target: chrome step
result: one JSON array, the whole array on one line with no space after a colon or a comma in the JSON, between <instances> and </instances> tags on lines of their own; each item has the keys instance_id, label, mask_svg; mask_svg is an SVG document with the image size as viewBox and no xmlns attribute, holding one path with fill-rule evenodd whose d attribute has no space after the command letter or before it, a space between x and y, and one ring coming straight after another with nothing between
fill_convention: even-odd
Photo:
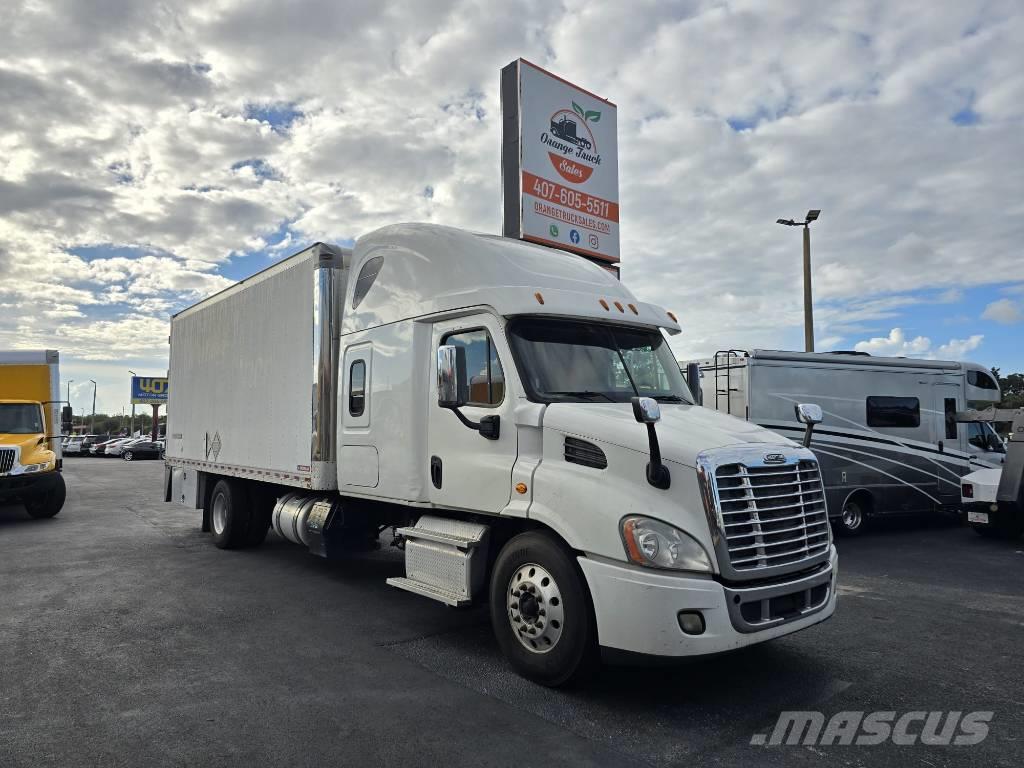
<instances>
[{"instance_id":1,"label":"chrome step","mask_svg":"<svg viewBox=\"0 0 1024 768\"><path fill-rule=\"evenodd\" d=\"M385 580L388 585L439 601L453 607L458 607L469 605L471 600L459 592L445 589L409 579L405 577L392 577Z\"/></svg>"},{"instance_id":2,"label":"chrome step","mask_svg":"<svg viewBox=\"0 0 1024 768\"><path fill-rule=\"evenodd\" d=\"M405 527L397 529L397 533L408 539L426 540L455 547L462 550L478 546L481 542L479 536L471 538L450 533L418 527Z\"/></svg>"}]
</instances>

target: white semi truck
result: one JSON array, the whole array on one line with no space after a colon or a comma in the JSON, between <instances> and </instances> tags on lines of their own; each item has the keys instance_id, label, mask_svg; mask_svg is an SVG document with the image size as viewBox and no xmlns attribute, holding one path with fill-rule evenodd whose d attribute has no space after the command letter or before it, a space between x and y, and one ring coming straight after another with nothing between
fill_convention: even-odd
<instances>
[{"instance_id":1,"label":"white semi truck","mask_svg":"<svg viewBox=\"0 0 1024 768\"><path fill-rule=\"evenodd\" d=\"M165 498L203 510L202 525L222 549L258 545L270 529L321 557L372 547L389 527L405 556L405 576L387 579L396 588L453 606L489 601L493 629L504 653L521 675L554 686L583 675L603 650L667 657L690 657L732 650L801 630L829 618L835 609L837 566L817 461L811 451L760 427L696 406L663 336L681 332L675 315L641 301L602 268L561 251L435 225L405 224L386 227L360 238L352 251L320 242L172 317Z\"/></svg>"}]
</instances>

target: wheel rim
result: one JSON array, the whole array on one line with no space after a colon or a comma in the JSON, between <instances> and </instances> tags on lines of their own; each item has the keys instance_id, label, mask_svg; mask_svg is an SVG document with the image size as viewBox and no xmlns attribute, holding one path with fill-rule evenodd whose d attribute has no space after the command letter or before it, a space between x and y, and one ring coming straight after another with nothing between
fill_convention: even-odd
<instances>
[{"instance_id":1,"label":"wheel rim","mask_svg":"<svg viewBox=\"0 0 1024 768\"><path fill-rule=\"evenodd\" d=\"M217 494L213 500L212 519L212 523L214 531L217 535L221 535L224 531L226 527L227 517L227 507L226 500L223 494Z\"/></svg>"},{"instance_id":2,"label":"wheel rim","mask_svg":"<svg viewBox=\"0 0 1024 768\"><path fill-rule=\"evenodd\" d=\"M124 456L125 460L130 461L132 460L133 456L132 452L128 452L124 454Z\"/></svg>"},{"instance_id":3,"label":"wheel rim","mask_svg":"<svg viewBox=\"0 0 1024 768\"><path fill-rule=\"evenodd\" d=\"M854 530L860 527L862 520L862 512L858 505L849 502L843 509L842 518L843 525L850 530Z\"/></svg>"},{"instance_id":4,"label":"wheel rim","mask_svg":"<svg viewBox=\"0 0 1024 768\"><path fill-rule=\"evenodd\" d=\"M549 652L556 646L564 630L564 609L560 590L555 580L548 570L534 563L529 563L518 568L512 576L507 589L507 614L515 637L529 652L541 654Z\"/></svg>"}]
</instances>

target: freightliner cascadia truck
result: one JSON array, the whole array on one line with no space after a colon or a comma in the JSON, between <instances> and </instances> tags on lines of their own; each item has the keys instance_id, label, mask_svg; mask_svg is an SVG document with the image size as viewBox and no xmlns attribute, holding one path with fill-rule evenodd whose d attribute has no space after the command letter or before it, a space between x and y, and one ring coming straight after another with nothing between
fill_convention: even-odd
<instances>
[{"instance_id":1,"label":"freightliner cascadia truck","mask_svg":"<svg viewBox=\"0 0 1024 768\"><path fill-rule=\"evenodd\" d=\"M0 351L0 505L19 501L33 518L52 518L61 510L65 499L65 486L61 471L59 380L59 354L54 350L36 351Z\"/></svg>"},{"instance_id":2,"label":"freightliner cascadia truck","mask_svg":"<svg viewBox=\"0 0 1024 768\"><path fill-rule=\"evenodd\" d=\"M639 300L609 273L577 256L513 240L424 223L385 227L360 238L352 251L320 242L172 317L165 498L202 510L202 526L222 549L261 544L269 530L325 558L374 547L386 530L404 553L405 575L387 579L390 586L455 607L487 602L499 646L518 673L549 686L584 676L603 654L690 657L727 651L796 632L827 619L835 611L837 567L817 461L810 450L762 428L696 405L664 336L681 332L674 314Z\"/></svg>"}]
</instances>

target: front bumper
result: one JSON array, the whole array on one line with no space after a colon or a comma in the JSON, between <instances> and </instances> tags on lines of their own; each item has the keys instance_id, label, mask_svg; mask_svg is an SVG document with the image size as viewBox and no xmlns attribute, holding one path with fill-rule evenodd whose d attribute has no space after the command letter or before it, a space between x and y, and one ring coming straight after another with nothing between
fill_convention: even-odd
<instances>
[{"instance_id":1,"label":"front bumper","mask_svg":"<svg viewBox=\"0 0 1024 768\"><path fill-rule=\"evenodd\" d=\"M737 649L798 631L823 621L835 612L838 557L832 546L829 561L824 568L799 578L781 579L768 585L728 587L710 578L650 570L584 557L578 558L593 599L600 646L635 653L669 657L684 657L714 654ZM700 635L686 635L680 627L678 617L680 611L700 611L707 629Z\"/></svg>"},{"instance_id":2,"label":"front bumper","mask_svg":"<svg viewBox=\"0 0 1024 768\"><path fill-rule=\"evenodd\" d=\"M59 474L57 470L25 474L0 476L0 500L3 500L46 493L56 484Z\"/></svg>"}]
</instances>

